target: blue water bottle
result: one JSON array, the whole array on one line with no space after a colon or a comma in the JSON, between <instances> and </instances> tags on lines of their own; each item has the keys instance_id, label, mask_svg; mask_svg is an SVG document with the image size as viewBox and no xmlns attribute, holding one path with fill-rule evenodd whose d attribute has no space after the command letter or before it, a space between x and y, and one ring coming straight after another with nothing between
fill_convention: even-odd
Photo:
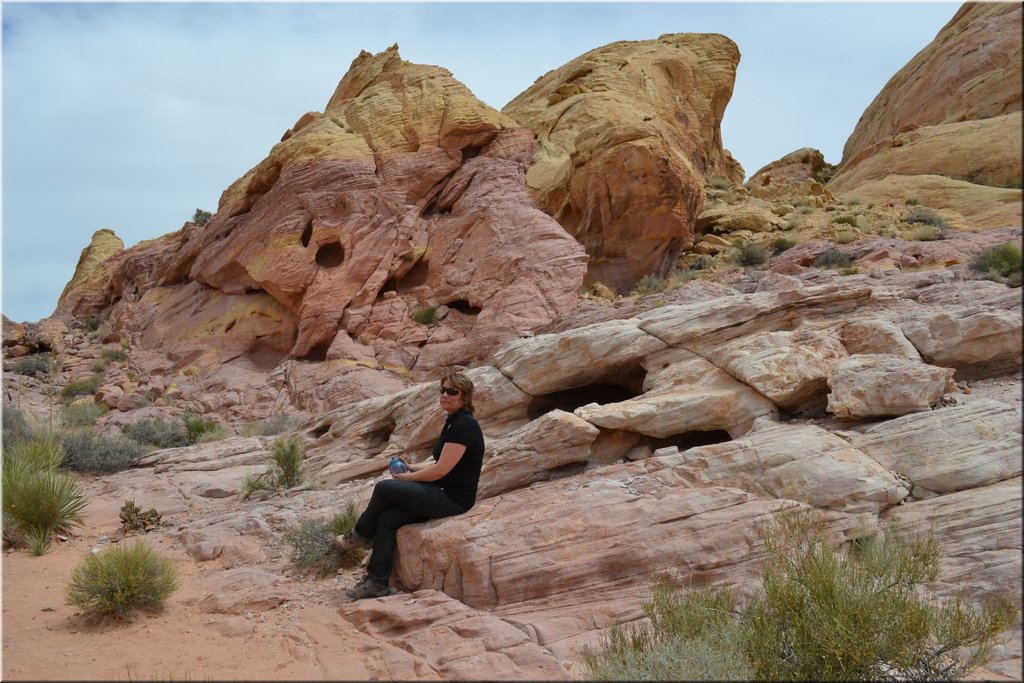
<instances>
[{"instance_id":1,"label":"blue water bottle","mask_svg":"<svg viewBox=\"0 0 1024 683\"><path fill-rule=\"evenodd\" d=\"M390 472L393 474L402 473L408 472L408 468L402 460L397 456L392 456L389 465Z\"/></svg>"}]
</instances>

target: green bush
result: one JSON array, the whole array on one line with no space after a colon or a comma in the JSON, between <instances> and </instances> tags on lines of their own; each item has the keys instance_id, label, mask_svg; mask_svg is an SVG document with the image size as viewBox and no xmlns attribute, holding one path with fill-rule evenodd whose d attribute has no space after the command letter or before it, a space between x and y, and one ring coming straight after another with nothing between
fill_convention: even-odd
<instances>
[{"instance_id":1,"label":"green bush","mask_svg":"<svg viewBox=\"0 0 1024 683\"><path fill-rule=\"evenodd\" d=\"M1016 286L1020 287L1020 275L1022 271L1022 252L1019 246L1009 241L986 249L974 256L969 265L971 270L977 272L1003 278L1010 278L1016 274Z\"/></svg>"},{"instance_id":2,"label":"green bush","mask_svg":"<svg viewBox=\"0 0 1024 683\"><path fill-rule=\"evenodd\" d=\"M812 263L812 267L825 268L843 268L852 266L853 260L850 255L835 248L828 248L820 254Z\"/></svg>"},{"instance_id":3,"label":"green bush","mask_svg":"<svg viewBox=\"0 0 1024 683\"><path fill-rule=\"evenodd\" d=\"M93 396L99 389L103 380L103 374L95 374L89 378L73 380L64 387L61 392L62 397L66 400L72 399L77 396Z\"/></svg>"},{"instance_id":4,"label":"green bush","mask_svg":"<svg viewBox=\"0 0 1024 683\"><path fill-rule=\"evenodd\" d=\"M692 271L707 270L713 267L715 258L708 254L701 254L688 265L687 269Z\"/></svg>"},{"instance_id":5,"label":"green bush","mask_svg":"<svg viewBox=\"0 0 1024 683\"><path fill-rule=\"evenodd\" d=\"M651 601L642 605L650 624L609 629L602 649L585 654L594 677L607 680L857 680L866 681L949 680L960 679L985 662L999 634L1020 621L1019 598L998 598L978 610L957 597L941 603L919 589L938 576L938 545L932 535L910 539L892 531L856 540L846 552L833 548L819 513L780 513L766 531L762 590L735 616L729 591L706 588L680 593L663 579L656 580Z\"/></svg>"},{"instance_id":6,"label":"green bush","mask_svg":"<svg viewBox=\"0 0 1024 683\"><path fill-rule=\"evenodd\" d=\"M99 473L110 473L124 470L131 466L132 461L145 451L144 447L135 441L123 436L112 437L98 434L87 427L62 431L60 440L68 455L63 464L65 468L82 472Z\"/></svg>"},{"instance_id":7,"label":"green bush","mask_svg":"<svg viewBox=\"0 0 1024 683\"><path fill-rule=\"evenodd\" d=\"M857 217L853 215L842 215L833 218L831 222L835 224L846 224L857 228Z\"/></svg>"},{"instance_id":8,"label":"green bush","mask_svg":"<svg viewBox=\"0 0 1024 683\"><path fill-rule=\"evenodd\" d=\"M81 512L87 504L72 476L58 471L66 455L60 445L52 441L23 441L11 446L4 446L2 469L3 511L5 532L9 537L13 531L24 536L33 554L40 555L47 551L50 533L65 533L82 524Z\"/></svg>"},{"instance_id":9,"label":"green bush","mask_svg":"<svg viewBox=\"0 0 1024 683\"><path fill-rule=\"evenodd\" d=\"M107 349L102 352L101 357L104 361L111 362L125 362L127 359L127 352L123 349Z\"/></svg>"},{"instance_id":10,"label":"green bush","mask_svg":"<svg viewBox=\"0 0 1024 683\"><path fill-rule=\"evenodd\" d=\"M191 222L199 226L205 226L212 217L212 213L201 209L197 208L192 217Z\"/></svg>"},{"instance_id":11,"label":"green bush","mask_svg":"<svg viewBox=\"0 0 1024 683\"><path fill-rule=\"evenodd\" d=\"M300 484L302 477L302 463L304 456L304 451L297 440L293 439L276 439L272 448L272 459L278 470L275 482L278 487L290 488Z\"/></svg>"},{"instance_id":12,"label":"green bush","mask_svg":"<svg viewBox=\"0 0 1024 683\"><path fill-rule=\"evenodd\" d=\"M732 253L733 261L739 265L747 267L755 267L764 263L768 257L765 251L760 247L747 241L743 241L736 245Z\"/></svg>"},{"instance_id":13,"label":"green bush","mask_svg":"<svg viewBox=\"0 0 1024 683\"><path fill-rule=\"evenodd\" d=\"M707 180L707 184L711 187L723 190L728 190L732 184L728 179L720 175L712 175Z\"/></svg>"},{"instance_id":14,"label":"green bush","mask_svg":"<svg viewBox=\"0 0 1024 683\"><path fill-rule=\"evenodd\" d=\"M904 214L903 221L907 223L928 225L940 228L944 228L948 227L946 221L933 210L924 206L917 206Z\"/></svg>"},{"instance_id":15,"label":"green bush","mask_svg":"<svg viewBox=\"0 0 1024 683\"><path fill-rule=\"evenodd\" d=\"M597 680L752 680L753 670L745 658L741 629L731 614L733 599L730 591L711 587L679 592L663 576L655 579L652 599L642 605L651 624L623 628L614 625L608 632L601 650L584 653L593 677Z\"/></svg>"},{"instance_id":16,"label":"green bush","mask_svg":"<svg viewBox=\"0 0 1024 683\"><path fill-rule=\"evenodd\" d=\"M18 359L12 364L12 372L22 375L31 376L35 376L41 373L48 373L52 366L55 371L56 367L53 355L49 352L43 352L41 353L31 354Z\"/></svg>"},{"instance_id":17,"label":"green bush","mask_svg":"<svg viewBox=\"0 0 1024 683\"><path fill-rule=\"evenodd\" d=\"M18 442L37 438L37 429L22 412L9 403L4 403L2 412L2 442L5 449L9 446Z\"/></svg>"},{"instance_id":18,"label":"green bush","mask_svg":"<svg viewBox=\"0 0 1024 683\"><path fill-rule=\"evenodd\" d=\"M185 446L194 443L185 422L154 417L155 418L146 418L123 426L122 431L126 436L139 444L152 447L148 450Z\"/></svg>"},{"instance_id":19,"label":"green bush","mask_svg":"<svg viewBox=\"0 0 1024 683\"><path fill-rule=\"evenodd\" d=\"M335 572L340 568L349 568L358 566L366 555L366 549L360 548L339 552L333 545L333 537L350 531L358 517L354 503L349 501L344 512L333 516L330 521L307 518L300 519L298 525L288 532L286 539L291 546L291 563L296 572L305 573L313 572L321 577Z\"/></svg>"},{"instance_id":20,"label":"green bush","mask_svg":"<svg viewBox=\"0 0 1024 683\"><path fill-rule=\"evenodd\" d=\"M121 521L121 529L126 532L135 531L147 532L160 526L162 519L162 515L154 508L144 511L136 505L134 499L124 501L119 513L119 517Z\"/></svg>"},{"instance_id":21,"label":"green bush","mask_svg":"<svg viewBox=\"0 0 1024 683\"><path fill-rule=\"evenodd\" d=\"M412 319L419 324L431 324L436 318L437 307L433 306L428 306L424 307L419 307L415 309L412 315Z\"/></svg>"},{"instance_id":22,"label":"green bush","mask_svg":"<svg viewBox=\"0 0 1024 683\"><path fill-rule=\"evenodd\" d=\"M68 427L75 427L90 426L94 425L97 419L108 412L108 408L103 404L91 403L75 403L61 407L60 420L62 425Z\"/></svg>"},{"instance_id":23,"label":"green bush","mask_svg":"<svg viewBox=\"0 0 1024 683\"><path fill-rule=\"evenodd\" d=\"M780 236L774 238L771 243L771 247L774 255L777 255L791 248L797 244L796 239Z\"/></svg>"},{"instance_id":24,"label":"green bush","mask_svg":"<svg viewBox=\"0 0 1024 683\"><path fill-rule=\"evenodd\" d=\"M183 418L184 427L187 435L188 443L198 443L202 439L203 441L216 440L216 438L222 438L225 433L219 424L215 419L200 416L194 417L190 413L186 412ZM201 439L207 435L215 436L215 438Z\"/></svg>"},{"instance_id":25,"label":"green bush","mask_svg":"<svg viewBox=\"0 0 1024 683\"><path fill-rule=\"evenodd\" d=\"M909 206L916 206L920 204L919 200L915 198L906 198L904 203Z\"/></svg>"},{"instance_id":26,"label":"green bush","mask_svg":"<svg viewBox=\"0 0 1024 683\"><path fill-rule=\"evenodd\" d=\"M131 545L115 545L97 554L89 554L73 569L66 590L67 602L83 611L88 619L97 620L109 617L120 619L127 618L133 609L159 610L178 587L176 571L172 561L162 557L144 541L138 541Z\"/></svg>"},{"instance_id":27,"label":"green bush","mask_svg":"<svg viewBox=\"0 0 1024 683\"><path fill-rule=\"evenodd\" d=\"M963 677L986 660L997 635L1019 620L1019 607L1006 600L978 611L956 598L941 604L923 597L917 586L937 579L939 567L938 545L932 535L910 539L891 532L876 537L859 539L845 555L832 548L819 515L781 514L765 536L766 559L762 594L750 600L742 616L750 659L760 680L946 680Z\"/></svg>"},{"instance_id":28,"label":"green bush","mask_svg":"<svg viewBox=\"0 0 1024 683\"><path fill-rule=\"evenodd\" d=\"M927 225L923 225L912 229L905 234L908 241L936 241L946 238L945 232L939 227Z\"/></svg>"},{"instance_id":29,"label":"green bush","mask_svg":"<svg viewBox=\"0 0 1024 683\"><path fill-rule=\"evenodd\" d=\"M665 281L654 275L649 274L642 277L634 286L633 293L638 296L644 296L655 293L662 292L665 288Z\"/></svg>"}]
</instances>

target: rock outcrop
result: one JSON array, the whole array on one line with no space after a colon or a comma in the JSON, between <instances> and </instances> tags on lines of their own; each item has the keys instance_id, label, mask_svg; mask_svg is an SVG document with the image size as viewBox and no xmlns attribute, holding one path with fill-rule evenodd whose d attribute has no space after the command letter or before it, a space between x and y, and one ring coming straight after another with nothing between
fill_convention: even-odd
<instances>
[{"instance_id":1,"label":"rock outcrop","mask_svg":"<svg viewBox=\"0 0 1024 683\"><path fill-rule=\"evenodd\" d=\"M835 195L869 201L890 202L913 198L932 207L954 210L966 217L971 230L1021 224L1021 138L1022 80L1021 5L1013 3L966 3L933 40L893 77L863 114L845 146L842 161L827 188ZM987 215L978 213L976 205L988 206Z\"/></svg>"},{"instance_id":2,"label":"rock outcrop","mask_svg":"<svg viewBox=\"0 0 1024 683\"><path fill-rule=\"evenodd\" d=\"M224 191L216 214L204 227L188 224L180 232L120 254L118 262L104 261L106 287L97 291L84 276L70 282L56 314L82 316L104 313L149 349L172 351L180 365L204 367L242 356L260 357L274 365L285 357L334 360L399 372L467 362L506 340L573 310L587 264L583 249L552 219L534 208L525 189L525 174L534 147L530 131L480 102L445 69L403 62L395 46L379 54L361 53L322 112L303 115L263 161Z\"/></svg>"},{"instance_id":3,"label":"rock outcrop","mask_svg":"<svg viewBox=\"0 0 1024 683\"><path fill-rule=\"evenodd\" d=\"M667 34L655 40L618 42L593 50L548 73L503 108L503 112L533 131L538 143L526 178L533 201L583 244L590 258L587 280L625 291L646 274L664 275L672 269L679 254L692 245L695 220L703 205L703 184L707 177L720 176L740 183L744 171L723 147L719 125L731 95L740 53L734 43L724 36L712 34Z\"/></svg>"}]
</instances>

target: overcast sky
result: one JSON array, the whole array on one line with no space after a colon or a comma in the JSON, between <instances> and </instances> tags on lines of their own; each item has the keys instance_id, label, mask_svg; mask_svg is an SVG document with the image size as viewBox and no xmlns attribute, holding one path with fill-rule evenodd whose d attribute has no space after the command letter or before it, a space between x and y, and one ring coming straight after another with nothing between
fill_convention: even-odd
<instances>
[{"instance_id":1,"label":"overcast sky","mask_svg":"<svg viewBox=\"0 0 1024 683\"><path fill-rule=\"evenodd\" d=\"M221 192L263 158L302 113L322 110L360 49L378 53L396 42L405 60L445 67L487 104L499 109L543 75L591 49L619 40L645 40L676 32L720 32L736 42L741 54L734 91L723 121L723 142L750 175L768 163L800 147L817 147L835 164L857 120L892 75L927 45L961 5L955 2L869 3L412 3L28 3L2 2L2 312L14 321L36 321L51 314L94 230L110 227L128 246L177 230L199 208L215 212Z\"/></svg>"}]
</instances>

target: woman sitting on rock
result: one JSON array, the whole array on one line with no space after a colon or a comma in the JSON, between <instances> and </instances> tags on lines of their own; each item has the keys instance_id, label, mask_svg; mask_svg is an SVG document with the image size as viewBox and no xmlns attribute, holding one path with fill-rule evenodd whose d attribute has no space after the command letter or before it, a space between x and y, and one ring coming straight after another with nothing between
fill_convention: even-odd
<instances>
[{"instance_id":1,"label":"woman sitting on rock","mask_svg":"<svg viewBox=\"0 0 1024 683\"><path fill-rule=\"evenodd\" d=\"M376 484L366 510L362 513L351 531L335 538L335 546L342 550L373 545L367 568L367 575L345 594L355 599L384 596L390 592L389 581L392 570L397 530L403 525L460 514L470 509L475 503L484 450L484 441L481 429L473 414L473 383L464 373L447 373L440 382L440 406L448 415L438 441L433 450L433 461L411 464L404 461L409 471L392 474L392 479L385 479Z\"/></svg>"}]
</instances>

